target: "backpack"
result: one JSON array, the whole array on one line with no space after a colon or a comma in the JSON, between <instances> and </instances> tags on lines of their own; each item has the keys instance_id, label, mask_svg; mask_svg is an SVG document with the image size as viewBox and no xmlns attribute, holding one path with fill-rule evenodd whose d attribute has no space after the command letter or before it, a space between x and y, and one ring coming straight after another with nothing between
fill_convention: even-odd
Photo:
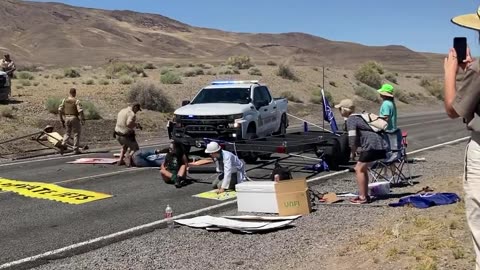
<instances>
[{"instance_id":1,"label":"backpack","mask_svg":"<svg viewBox=\"0 0 480 270\"><path fill-rule=\"evenodd\" d=\"M379 133L385 132L388 126L388 122L382 118L375 114L366 112L364 112L360 114L354 114L357 116L361 117L369 126L374 132Z\"/></svg>"},{"instance_id":2,"label":"backpack","mask_svg":"<svg viewBox=\"0 0 480 270\"><path fill-rule=\"evenodd\" d=\"M277 162L276 161L274 169L272 171L271 176L271 180L274 181L274 178L277 173L280 177L280 180L286 180L293 179L292 175L289 169L285 167L283 167Z\"/></svg>"}]
</instances>

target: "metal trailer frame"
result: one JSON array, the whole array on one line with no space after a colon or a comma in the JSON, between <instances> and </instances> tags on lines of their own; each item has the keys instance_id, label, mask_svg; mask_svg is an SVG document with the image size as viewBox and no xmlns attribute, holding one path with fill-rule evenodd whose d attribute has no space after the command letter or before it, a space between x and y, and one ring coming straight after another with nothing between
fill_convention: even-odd
<instances>
[{"instance_id":1,"label":"metal trailer frame","mask_svg":"<svg viewBox=\"0 0 480 270\"><path fill-rule=\"evenodd\" d=\"M341 162L349 160L349 156L339 160L335 157L324 156L325 152L330 152L330 155L334 155L337 153L334 148L333 140L347 134L343 132L335 134L328 131L301 131L297 132L293 132L282 135L271 136L263 138L249 139L234 142L230 142L216 139L204 138L206 144L212 141L218 142L225 150L232 152L238 155L253 153L259 156L274 154L274 153L303 158L317 161L321 161L327 159L327 163L336 163L334 164L328 164L332 169L336 168L340 165L347 165L347 162ZM315 154L318 158L302 155L310 152ZM341 149L336 149L340 151L339 155L342 155ZM330 147L332 148L330 151L326 150Z\"/></svg>"}]
</instances>

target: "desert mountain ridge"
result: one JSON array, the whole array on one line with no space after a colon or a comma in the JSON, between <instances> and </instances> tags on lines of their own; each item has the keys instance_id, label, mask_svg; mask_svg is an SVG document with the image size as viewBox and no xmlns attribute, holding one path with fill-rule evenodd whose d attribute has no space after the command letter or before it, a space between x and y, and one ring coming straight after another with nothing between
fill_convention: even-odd
<instances>
[{"instance_id":1,"label":"desert mountain ridge","mask_svg":"<svg viewBox=\"0 0 480 270\"><path fill-rule=\"evenodd\" d=\"M276 34L252 33L237 33L192 26L164 16L123 10L105 10L77 7L56 3L45 3L16 0L3 0L0 9L0 51L10 53L19 64L28 65L56 66L101 65L113 60L179 63L199 62L218 63L233 55L249 55L255 63L261 64L270 60L278 62L287 62L292 65L303 65L354 68L366 61L373 60L380 62L387 68L393 71L415 73L440 73L442 66L442 55L416 52L402 46L367 46L355 43L334 41L311 35L297 32Z\"/></svg>"}]
</instances>

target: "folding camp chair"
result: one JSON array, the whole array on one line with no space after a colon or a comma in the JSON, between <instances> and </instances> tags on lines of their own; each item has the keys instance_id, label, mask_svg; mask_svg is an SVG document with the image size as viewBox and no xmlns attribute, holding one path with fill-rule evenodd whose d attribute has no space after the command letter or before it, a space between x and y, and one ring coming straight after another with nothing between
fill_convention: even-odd
<instances>
[{"instance_id":1,"label":"folding camp chair","mask_svg":"<svg viewBox=\"0 0 480 270\"><path fill-rule=\"evenodd\" d=\"M412 177L409 165L407 161L407 153L406 149L407 145L407 133L398 129L393 132L385 132L383 136L387 144L387 157L386 159L373 162L369 169L369 173L372 178L372 182L387 181L392 185L405 184L412 184ZM403 169L406 164L408 171L408 176L404 174Z\"/></svg>"}]
</instances>

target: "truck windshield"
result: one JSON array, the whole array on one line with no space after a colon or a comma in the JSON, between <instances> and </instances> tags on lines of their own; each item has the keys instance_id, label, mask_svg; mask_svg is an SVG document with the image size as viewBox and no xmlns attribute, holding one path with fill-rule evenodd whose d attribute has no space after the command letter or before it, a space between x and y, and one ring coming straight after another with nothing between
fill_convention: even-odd
<instances>
[{"instance_id":1,"label":"truck windshield","mask_svg":"<svg viewBox=\"0 0 480 270\"><path fill-rule=\"evenodd\" d=\"M200 92L191 103L192 104L218 103L229 103L242 104L246 104L250 103L250 88L216 88L214 89L202 89Z\"/></svg>"}]
</instances>

